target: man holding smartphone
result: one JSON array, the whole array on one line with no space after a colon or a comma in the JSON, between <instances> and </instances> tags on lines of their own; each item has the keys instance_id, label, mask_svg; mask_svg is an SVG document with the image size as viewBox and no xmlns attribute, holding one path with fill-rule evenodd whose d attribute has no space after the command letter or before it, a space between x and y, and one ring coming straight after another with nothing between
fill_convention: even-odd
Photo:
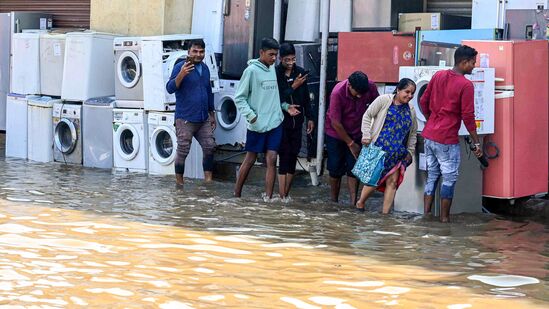
<instances>
[{"instance_id":1,"label":"man holding smartphone","mask_svg":"<svg viewBox=\"0 0 549 309\"><path fill-rule=\"evenodd\" d=\"M281 62L276 67L277 80L280 97L282 104L294 104L299 112L297 115L290 115L286 110L284 113L282 141L279 151L279 169L278 174L280 198L286 201L289 199L289 193L295 172L296 168L297 158L301 148L302 139L303 124L307 118L307 134L311 134L314 129L314 123L311 112L310 96L307 82L308 72L296 65L296 53L293 44L285 43L280 46L279 54Z\"/></svg>"},{"instance_id":2,"label":"man holding smartphone","mask_svg":"<svg viewBox=\"0 0 549 309\"><path fill-rule=\"evenodd\" d=\"M213 162L215 146L214 133L216 122L214 112L214 102L210 79L210 72L203 60L205 56L205 44L203 40L198 39L190 42L190 46L187 59L175 65L170 78L166 86L168 93L175 93L176 99L175 123L177 139L177 153L175 161L176 184L183 187L184 180L185 160L190 150L193 136L198 141L202 148L203 154L203 166L206 182L212 181Z\"/></svg>"}]
</instances>

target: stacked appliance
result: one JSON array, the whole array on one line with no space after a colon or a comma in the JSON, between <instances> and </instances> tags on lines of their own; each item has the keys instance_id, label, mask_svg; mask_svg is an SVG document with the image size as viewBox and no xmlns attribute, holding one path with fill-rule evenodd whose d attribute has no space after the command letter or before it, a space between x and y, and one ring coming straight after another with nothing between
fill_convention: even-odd
<instances>
[{"instance_id":1,"label":"stacked appliance","mask_svg":"<svg viewBox=\"0 0 549 309\"><path fill-rule=\"evenodd\" d=\"M81 165L83 157L82 154L82 142L81 119L82 104L72 104L64 102L59 102L54 104L53 109L53 122L54 150L54 161L61 162L67 164L74 164Z\"/></svg>"},{"instance_id":2,"label":"stacked appliance","mask_svg":"<svg viewBox=\"0 0 549 309\"><path fill-rule=\"evenodd\" d=\"M548 56L549 51L547 41L463 41L463 43L476 49L480 53L485 54L489 61L490 65L496 69L496 74L499 79L496 84L497 94L495 131L493 135L486 137L484 141L486 154L491 158L489 167L484 170L483 195L489 197L512 200L524 197L548 192L548 158L549 154L548 139L548 103L549 99L548 88Z\"/></svg>"},{"instance_id":3,"label":"stacked appliance","mask_svg":"<svg viewBox=\"0 0 549 309\"><path fill-rule=\"evenodd\" d=\"M508 34L506 38L514 40L549 40L549 7L545 6L545 9L510 9L506 11L506 18Z\"/></svg>"},{"instance_id":4,"label":"stacked appliance","mask_svg":"<svg viewBox=\"0 0 549 309\"><path fill-rule=\"evenodd\" d=\"M410 13L423 12L424 1L418 0L388 0L384 1L372 0L353 0L352 30L372 30L376 31L385 30L397 30L398 26L399 13Z\"/></svg>"},{"instance_id":5,"label":"stacked appliance","mask_svg":"<svg viewBox=\"0 0 549 309\"><path fill-rule=\"evenodd\" d=\"M60 97L61 93L63 78L63 72L65 53L66 31L51 31L53 32L43 33L40 36L40 81L41 93L44 95Z\"/></svg>"},{"instance_id":6,"label":"stacked appliance","mask_svg":"<svg viewBox=\"0 0 549 309\"><path fill-rule=\"evenodd\" d=\"M147 116L145 111L141 109L119 109L115 108L113 111L113 123L112 127L113 133L113 163L114 169L119 170L135 172L146 172L148 168L148 145Z\"/></svg>"},{"instance_id":7,"label":"stacked appliance","mask_svg":"<svg viewBox=\"0 0 549 309\"><path fill-rule=\"evenodd\" d=\"M27 119L27 110L28 100L26 95L10 93L7 97L6 113L10 116L6 120L6 129L7 133L6 138L6 157L12 157L26 159L27 157L27 142L28 138Z\"/></svg>"},{"instance_id":8,"label":"stacked appliance","mask_svg":"<svg viewBox=\"0 0 549 309\"><path fill-rule=\"evenodd\" d=\"M28 98L28 121L27 125L28 129L28 159L37 162L49 162L53 161L53 132L52 121L54 104L59 104L63 101L46 96L33 96Z\"/></svg>"},{"instance_id":9,"label":"stacked appliance","mask_svg":"<svg viewBox=\"0 0 549 309\"><path fill-rule=\"evenodd\" d=\"M504 0L506 1L498 0L472 0L472 29L495 28L504 29L510 22L505 20L506 18L506 11L513 10L526 10L549 9L549 0ZM504 38L508 38L506 35Z\"/></svg>"},{"instance_id":10,"label":"stacked appliance","mask_svg":"<svg viewBox=\"0 0 549 309\"><path fill-rule=\"evenodd\" d=\"M13 34L12 43L12 56L10 80L11 82L11 92L22 94L37 95L41 93L40 88L40 31L36 30L26 30L25 32Z\"/></svg>"},{"instance_id":11,"label":"stacked appliance","mask_svg":"<svg viewBox=\"0 0 549 309\"><path fill-rule=\"evenodd\" d=\"M83 165L87 167L111 169L113 166L113 107L116 100L111 96L94 98L84 101L82 109Z\"/></svg>"},{"instance_id":12,"label":"stacked appliance","mask_svg":"<svg viewBox=\"0 0 549 309\"><path fill-rule=\"evenodd\" d=\"M233 145L241 145L246 142L247 122L244 116L238 110L235 103L235 94L239 82L232 80L220 80L220 91L214 95L215 106L217 125L216 129L214 133L216 142L219 145L224 145L228 144Z\"/></svg>"},{"instance_id":13,"label":"stacked appliance","mask_svg":"<svg viewBox=\"0 0 549 309\"><path fill-rule=\"evenodd\" d=\"M222 54L223 36L223 18L224 14L223 9L223 0L211 0L207 1L199 0L194 0L193 7L192 23L191 30L192 34L199 35L203 37L207 47L206 47L208 51L213 52L217 56Z\"/></svg>"},{"instance_id":14,"label":"stacked appliance","mask_svg":"<svg viewBox=\"0 0 549 309\"><path fill-rule=\"evenodd\" d=\"M18 12L11 12L9 13L0 13L0 131L6 130L6 106L7 96L10 91L10 79L12 46L11 44L14 33L21 33L24 29L40 29L45 30L51 27L52 15L40 13Z\"/></svg>"},{"instance_id":15,"label":"stacked appliance","mask_svg":"<svg viewBox=\"0 0 549 309\"><path fill-rule=\"evenodd\" d=\"M455 194L451 213L474 212L480 212L482 208L482 171L476 157L469 151L469 147L462 138L469 135L463 123L459 131L460 139L461 159L458 182L456 183ZM394 207L396 211L404 211L418 213L423 213L423 198L425 183L427 178L426 161L423 138L419 134L412 165L407 168L404 180L399 189L395 198ZM478 135L484 135L493 134L495 129L495 100L494 96L495 90L495 70L491 68L476 68L471 75L465 76L472 81L475 88L475 117ZM450 67L400 67L400 77L413 79L417 86L416 95L410 104L415 107L418 124L418 132L422 132L425 125L426 119L419 104L421 97L433 75L440 70L452 69ZM435 214L440 211L440 200L439 189L437 189L434 206Z\"/></svg>"}]
</instances>

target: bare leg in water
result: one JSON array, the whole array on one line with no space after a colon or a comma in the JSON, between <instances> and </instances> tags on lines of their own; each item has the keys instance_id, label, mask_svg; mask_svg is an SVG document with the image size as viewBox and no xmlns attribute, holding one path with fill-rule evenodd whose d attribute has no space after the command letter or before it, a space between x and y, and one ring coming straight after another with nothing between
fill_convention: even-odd
<instances>
[{"instance_id":1,"label":"bare leg in water","mask_svg":"<svg viewBox=\"0 0 549 309\"><path fill-rule=\"evenodd\" d=\"M242 189L245 182L251 169L255 162L257 157L257 154L252 152L247 152L245 158L240 167L238 176L236 182L234 193L235 198L236 197L241 197Z\"/></svg>"},{"instance_id":2,"label":"bare leg in water","mask_svg":"<svg viewBox=\"0 0 549 309\"><path fill-rule=\"evenodd\" d=\"M442 199L441 202L441 208L440 221L444 223L448 223L449 222L451 203L452 205L452 199Z\"/></svg>"},{"instance_id":3,"label":"bare leg in water","mask_svg":"<svg viewBox=\"0 0 549 309\"><path fill-rule=\"evenodd\" d=\"M276 176L276 167L277 153L276 151L268 150L266 154L267 167L267 171L265 181L265 191L266 195L269 199L272 198Z\"/></svg>"},{"instance_id":4,"label":"bare leg in water","mask_svg":"<svg viewBox=\"0 0 549 309\"><path fill-rule=\"evenodd\" d=\"M356 204L356 208L361 211L365 209L365 204L367 200L376 189L376 187L368 186L365 185L362 190L361 193L360 197Z\"/></svg>"},{"instance_id":5,"label":"bare leg in water","mask_svg":"<svg viewBox=\"0 0 549 309\"><path fill-rule=\"evenodd\" d=\"M396 193L398 180L399 178L400 171L397 169L394 173L389 176L386 181L386 186L384 194L383 208L382 213L385 214L389 214L390 211L393 205L394 200Z\"/></svg>"},{"instance_id":6,"label":"bare leg in water","mask_svg":"<svg viewBox=\"0 0 549 309\"><path fill-rule=\"evenodd\" d=\"M341 177L339 178L330 177L329 182L330 180L330 195L331 201L337 203L339 199L340 188L341 184Z\"/></svg>"},{"instance_id":7,"label":"bare leg in water","mask_svg":"<svg viewBox=\"0 0 549 309\"><path fill-rule=\"evenodd\" d=\"M356 178L347 176L347 180L349 191L350 200L350 204L353 208L355 205L357 200L358 186L358 181Z\"/></svg>"}]
</instances>

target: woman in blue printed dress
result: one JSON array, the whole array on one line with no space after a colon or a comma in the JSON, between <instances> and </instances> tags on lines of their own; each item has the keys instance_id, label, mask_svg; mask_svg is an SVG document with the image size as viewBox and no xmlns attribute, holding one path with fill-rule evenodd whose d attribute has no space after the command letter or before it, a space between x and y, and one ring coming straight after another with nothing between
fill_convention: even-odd
<instances>
[{"instance_id":1,"label":"woman in blue printed dress","mask_svg":"<svg viewBox=\"0 0 549 309\"><path fill-rule=\"evenodd\" d=\"M417 139L417 123L415 110L409 103L414 96L416 85L412 80L405 78L399 82L394 93L380 96L372 103L364 115L362 123L362 143L367 146L371 143L385 151L384 169L377 187L364 186L359 200L356 205L357 210L364 211L366 200L376 189L384 193L383 213L386 214L390 212L397 190L403 179L405 168L411 163Z\"/></svg>"}]
</instances>

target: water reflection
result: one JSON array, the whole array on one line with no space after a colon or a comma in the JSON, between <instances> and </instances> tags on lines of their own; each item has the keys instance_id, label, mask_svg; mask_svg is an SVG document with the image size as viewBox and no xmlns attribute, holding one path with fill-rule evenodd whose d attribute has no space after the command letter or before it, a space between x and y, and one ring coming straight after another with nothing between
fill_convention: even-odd
<instances>
[{"instance_id":1,"label":"water reflection","mask_svg":"<svg viewBox=\"0 0 549 309\"><path fill-rule=\"evenodd\" d=\"M220 183L205 186L198 182L189 184L184 193L175 189L170 178L122 174L58 165L31 164L21 161L0 161L0 204L0 305L98 306L119 307L121 299L130 307L148 303L152 306L177 308L206 306L253 307L345 308L389 305L460 308L471 306L499 307L546 306L549 301L547 279L547 227L535 222L514 222L483 215L465 215L457 217L457 223L446 225L405 214L384 217L376 214L357 214L329 203L324 197L327 188L295 188L293 204L264 203L259 198L262 187L249 186L244 199L238 200L230 197L232 184ZM517 277L506 277L501 284L501 275L525 276L528 284L508 285Z\"/></svg>"}]
</instances>

